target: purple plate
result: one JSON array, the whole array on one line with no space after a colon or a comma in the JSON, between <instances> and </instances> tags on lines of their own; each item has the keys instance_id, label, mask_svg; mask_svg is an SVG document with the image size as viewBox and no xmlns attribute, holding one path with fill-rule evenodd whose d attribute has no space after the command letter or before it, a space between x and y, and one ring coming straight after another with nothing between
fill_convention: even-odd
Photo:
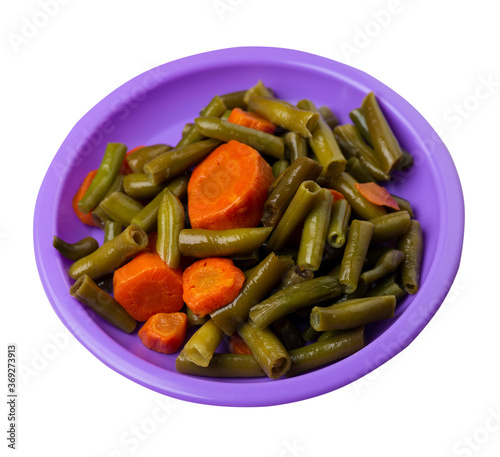
<instances>
[{"instance_id":1,"label":"purple plate","mask_svg":"<svg viewBox=\"0 0 500 457\"><path fill-rule=\"evenodd\" d=\"M205 404L235 406L265 406L297 401L333 391L365 375L388 360L407 346L419 333L435 313L446 296L459 267L464 229L464 206L460 182L450 154L430 125L408 102L376 79L358 70L319 56L287 49L246 47L227 49L196 55L165 64L140 75L118 88L89 111L70 132L51 163L39 192L34 217L34 245L38 270L48 298L61 321L84 346L106 365L130 379L153 390L176 398ZM183 126L197 116L199 111L214 95L245 89L255 84L260 79L274 89L278 97L294 102L307 97L317 104L330 106L343 124L349 122L348 112L359 106L365 94L373 90L404 148L414 154L415 164L410 171L397 177L389 186L390 191L411 201L425 236L421 289L415 296L406 297L397 308L395 318L367 327L367 346L352 356L325 367L293 378L274 381L266 379L221 379L194 377L177 373L175 369L175 355L163 355L145 348L135 333L128 335L116 330L71 297L68 290L72 282L66 273L70 262L62 258L52 246L53 234L71 242L90 235L102 241L102 231L82 225L72 211L72 198L85 175L99 165L107 142L123 142L129 147L159 143L176 144Z\"/></svg>"}]
</instances>

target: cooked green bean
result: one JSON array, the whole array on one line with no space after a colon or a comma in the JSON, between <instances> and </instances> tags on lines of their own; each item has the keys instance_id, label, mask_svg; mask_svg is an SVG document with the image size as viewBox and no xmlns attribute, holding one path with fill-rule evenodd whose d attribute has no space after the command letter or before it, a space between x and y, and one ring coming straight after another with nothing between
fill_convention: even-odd
<instances>
[{"instance_id":1,"label":"cooked green bean","mask_svg":"<svg viewBox=\"0 0 500 457\"><path fill-rule=\"evenodd\" d=\"M307 139L299 134L294 132L288 132L284 137L286 150L288 153L290 163L294 162L298 159L302 157L307 157L308 153L308 148Z\"/></svg>"},{"instance_id":2,"label":"cooked green bean","mask_svg":"<svg viewBox=\"0 0 500 457\"><path fill-rule=\"evenodd\" d=\"M78 207L82 213L87 214L97 206L103 198L118 174L127 150L126 146L120 143L108 143L106 148L105 153L98 170L90 185L82 198L78 203Z\"/></svg>"},{"instance_id":3,"label":"cooked green bean","mask_svg":"<svg viewBox=\"0 0 500 457\"><path fill-rule=\"evenodd\" d=\"M283 344L287 351L301 347L305 344L300 331L289 319L284 317L275 321L272 326L272 329L275 334Z\"/></svg>"},{"instance_id":4,"label":"cooked green bean","mask_svg":"<svg viewBox=\"0 0 500 457\"><path fill-rule=\"evenodd\" d=\"M280 283L277 288L278 290L282 290L291 286L302 283L309 280L313 279L314 275L312 271L302 269L297 265L293 265L290 269L285 275Z\"/></svg>"},{"instance_id":5,"label":"cooked green bean","mask_svg":"<svg viewBox=\"0 0 500 457\"><path fill-rule=\"evenodd\" d=\"M217 348L222 340L224 333L212 320L207 320L193 335L184 346L182 351L185 358L199 366L206 367L208 366Z\"/></svg>"},{"instance_id":6,"label":"cooked green bean","mask_svg":"<svg viewBox=\"0 0 500 457\"><path fill-rule=\"evenodd\" d=\"M333 198L332 193L327 189L321 189L304 221L304 223L297 260L297 264L299 267L313 271L317 271L320 267L323 258L323 254L327 236L327 232L330 222Z\"/></svg>"},{"instance_id":7,"label":"cooked green bean","mask_svg":"<svg viewBox=\"0 0 500 457\"><path fill-rule=\"evenodd\" d=\"M99 206L97 206L91 213L93 221L95 222L97 226L103 229L105 228L105 222L107 221L111 221L111 219L103 209Z\"/></svg>"},{"instance_id":8,"label":"cooked green bean","mask_svg":"<svg viewBox=\"0 0 500 457\"><path fill-rule=\"evenodd\" d=\"M141 212L144 207L138 202L131 197L121 192L115 192L100 202L99 206L109 217L112 220L126 226L130 224L134 217Z\"/></svg>"},{"instance_id":9,"label":"cooked green bean","mask_svg":"<svg viewBox=\"0 0 500 457\"><path fill-rule=\"evenodd\" d=\"M218 326L228 335L232 335L240 323L247 319L250 308L261 301L281 280L282 276L288 271L289 267L286 263L278 258L274 253L270 253L254 270L251 275L247 278L238 296L229 304L212 312L211 317Z\"/></svg>"},{"instance_id":10,"label":"cooked green bean","mask_svg":"<svg viewBox=\"0 0 500 457\"><path fill-rule=\"evenodd\" d=\"M286 243L294 231L305 218L320 192L321 188L313 181L304 181L297 190L292 200L288 206L283 216L272 233L266 246L272 250L278 250L284 247Z\"/></svg>"},{"instance_id":11,"label":"cooked green bean","mask_svg":"<svg viewBox=\"0 0 500 457\"><path fill-rule=\"evenodd\" d=\"M131 333L135 328L137 323L113 297L103 290L99 288L91 278L87 275L83 273L70 288L70 294L83 304L89 307L97 314L115 327L127 333Z\"/></svg>"},{"instance_id":12,"label":"cooked green bean","mask_svg":"<svg viewBox=\"0 0 500 457\"><path fill-rule=\"evenodd\" d=\"M320 342L328 339L338 335L344 332L344 330L328 330L330 331L318 332L320 334L317 339L318 342Z\"/></svg>"},{"instance_id":13,"label":"cooked green bean","mask_svg":"<svg viewBox=\"0 0 500 457\"><path fill-rule=\"evenodd\" d=\"M344 246L346 239L349 220L351 215L351 207L346 199L340 199L335 202L332 207L332 211L330 223L327 233L327 243L332 247L337 249Z\"/></svg>"},{"instance_id":14,"label":"cooked green bean","mask_svg":"<svg viewBox=\"0 0 500 457\"><path fill-rule=\"evenodd\" d=\"M332 130L337 126L339 122L337 117L328 106L321 106L318 110L319 113L322 117L325 122Z\"/></svg>"},{"instance_id":15,"label":"cooked green bean","mask_svg":"<svg viewBox=\"0 0 500 457\"><path fill-rule=\"evenodd\" d=\"M114 238L120 234L123 230L123 226L121 223L110 220L109 221L105 221L104 232L104 241L102 242L106 242Z\"/></svg>"},{"instance_id":16,"label":"cooked green bean","mask_svg":"<svg viewBox=\"0 0 500 457\"><path fill-rule=\"evenodd\" d=\"M269 196L264 204L262 220L263 225L275 227L285 212L300 185L305 181L314 181L320 175L322 168L318 163L313 160L306 157L302 157L294 161L285 171L280 177L275 180L269 191Z\"/></svg>"},{"instance_id":17,"label":"cooked green bean","mask_svg":"<svg viewBox=\"0 0 500 457\"><path fill-rule=\"evenodd\" d=\"M213 117L200 117L195 119L196 128L199 133L207 137L227 142L231 140L237 140L257 150L262 153L280 160L284 158L284 139L255 129L235 124L228 121Z\"/></svg>"},{"instance_id":18,"label":"cooked green bean","mask_svg":"<svg viewBox=\"0 0 500 457\"><path fill-rule=\"evenodd\" d=\"M180 252L184 255L197 258L216 257L227 257L250 252L260 247L268 237L272 229L267 227L258 227L254 228L244 228L221 230L197 229L185 229L180 232L179 239L179 246Z\"/></svg>"},{"instance_id":19,"label":"cooked green bean","mask_svg":"<svg viewBox=\"0 0 500 457\"><path fill-rule=\"evenodd\" d=\"M186 313L188 325L190 327L196 326L200 326L202 325L209 320L210 316L208 315L201 317L196 316L191 310L191 309L186 306L184 312Z\"/></svg>"},{"instance_id":20,"label":"cooked green bean","mask_svg":"<svg viewBox=\"0 0 500 457\"><path fill-rule=\"evenodd\" d=\"M125 158L125 159L131 170L135 173L143 173L143 169L144 165L158 156L172 149L172 147L168 145L164 144L156 144L158 145L146 146L141 148L133 152Z\"/></svg>"},{"instance_id":21,"label":"cooked green bean","mask_svg":"<svg viewBox=\"0 0 500 457\"><path fill-rule=\"evenodd\" d=\"M396 201L401 211L408 211L409 214L411 218L415 217L413 210L409 201L403 198L391 194L392 198Z\"/></svg>"},{"instance_id":22,"label":"cooked green bean","mask_svg":"<svg viewBox=\"0 0 500 457\"><path fill-rule=\"evenodd\" d=\"M316 126L320 118L319 113L298 108L287 102L274 98L255 95L248 100L248 109L257 113L269 120L274 124L283 128L297 133L307 138L311 138L311 133Z\"/></svg>"},{"instance_id":23,"label":"cooked green bean","mask_svg":"<svg viewBox=\"0 0 500 457\"><path fill-rule=\"evenodd\" d=\"M345 171L348 173L359 182L362 183L375 182L376 180L363 166L360 161L357 157L352 157L347 160Z\"/></svg>"},{"instance_id":24,"label":"cooked green bean","mask_svg":"<svg viewBox=\"0 0 500 457\"><path fill-rule=\"evenodd\" d=\"M186 123L181 133L183 137L195 124L193 123Z\"/></svg>"},{"instance_id":25,"label":"cooked green bean","mask_svg":"<svg viewBox=\"0 0 500 457\"><path fill-rule=\"evenodd\" d=\"M304 340L304 341L308 342L313 341L317 339L321 333L312 328L310 324L307 324L303 331L302 332L302 336ZM310 315L310 311L309 309L309 313Z\"/></svg>"},{"instance_id":26,"label":"cooked green bean","mask_svg":"<svg viewBox=\"0 0 500 457\"><path fill-rule=\"evenodd\" d=\"M342 173L330 181L330 186L335 190L341 192L348 201L354 212L361 218L367 220L386 214L385 208L375 205L362 196L356 187L356 180L347 173Z\"/></svg>"},{"instance_id":27,"label":"cooked green bean","mask_svg":"<svg viewBox=\"0 0 500 457\"><path fill-rule=\"evenodd\" d=\"M202 160L216 148L221 142L213 139L206 139L189 145L173 149L158 156L156 158L144 165L144 171L148 176L152 184L156 185L162 182L174 179Z\"/></svg>"},{"instance_id":28,"label":"cooked green bean","mask_svg":"<svg viewBox=\"0 0 500 457\"><path fill-rule=\"evenodd\" d=\"M278 160L273 164L272 168L273 176L276 178L288 168L290 164L288 160Z\"/></svg>"},{"instance_id":29,"label":"cooked green bean","mask_svg":"<svg viewBox=\"0 0 500 457\"><path fill-rule=\"evenodd\" d=\"M184 227L185 218L183 206L174 194L167 188L162 191L162 199L158 211L158 235L156 247L157 252L164 262L173 269L177 269L180 265L181 257L179 242L179 236Z\"/></svg>"},{"instance_id":30,"label":"cooked green bean","mask_svg":"<svg viewBox=\"0 0 500 457\"><path fill-rule=\"evenodd\" d=\"M404 296L406 292L402 287L396 280L396 274L391 274L377 283L376 286L371 289L366 293L365 297L371 297L389 295L394 295L397 301Z\"/></svg>"},{"instance_id":31,"label":"cooked green bean","mask_svg":"<svg viewBox=\"0 0 500 457\"><path fill-rule=\"evenodd\" d=\"M364 140L369 146L373 147L373 144L364 115L361 109L358 108L351 111L349 115L354 124L358 131L362 136Z\"/></svg>"},{"instance_id":32,"label":"cooked green bean","mask_svg":"<svg viewBox=\"0 0 500 457\"><path fill-rule=\"evenodd\" d=\"M237 107L237 108L246 109L247 105L244 99L247 90L241 90L243 91L238 91L225 94L220 96L220 98L226 107L226 109L231 110Z\"/></svg>"},{"instance_id":33,"label":"cooked green bean","mask_svg":"<svg viewBox=\"0 0 500 457\"><path fill-rule=\"evenodd\" d=\"M361 274L360 279L366 283L372 283L396 270L403 261L405 256L401 250L391 249L382 255L379 259L374 267L370 270L366 271Z\"/></svg>"},{"instance_id":34,"label":"cooked green bean","mask_svg":"<svg viewBox=\"0 0 500 457\"><path fill-rule=\"evenodd\" d=\"M232 110L226 110L222 116L221 115L220 119L225 120L227 121L229 118L232 112Z\"/></svg>"},{"instance_id":35,"label":"cooked green bean","mask_svg":"<svg viewBox=\"0 0 500 457\"><path fill-rule=\"evenodd\" d=\"M373 233L374 225L367 221L353 220L351 224L346 245L344 254L342 260L339 278L339 282L345 293L349 294L354 292L356 289Z\"/></svg>"},{"instance_id":36,"label":"cooked green bean","mask_svg":"<svg viewBox=\"0 0 500 457\"><path fill-rule=\"evenodd\" d=\"M374 150L383 171L387 173L394 169L401 162L403 155L400 146L379 106L378 102L373 92L370 92L363 100L361 110L366 120L366 122L373 144Z\"/></svg>"},{"instance_id":37,"label":"cooked green bean","mask_svg":"<svg viewBox=\"0 0 500 457\"><path fill-rule=\"evenodd\" d=\"M253 355L243 354L215 353L207 367L201 367L191 362L185 358L182 350L176 360L176 370L181 373L200 376L225 378L226 377L262 377L266 375L256 360Z\"/></svg>"},{"instance_id":38,"label":"cooked green bean","mask_svg":"<svg viewBox=\"0 0 500 457\"><path fill-rule=\"evenodd\" d=\"M123 187L125 194L133 198L142 199L147 199L152 198L162 191L165 186L164 184L152 185L149 179L147 174L143 173L132 173L125 176L123 180Z\"/></svg>"},{"instance_id":39,"label":"cooked green bean","mask_svg":"<svg viewBox=\"0 0 500 457\"><path fill-rule=\"evenodd\" d=\"M350 356L364 347L364 341L363 328L360 328L342 332L330 338L290 351L291 367L287 373L287 376L293 376L316 368L346 357Z\"/></svg>"},{"instance_id":40,"label":"cooked green bean","mask_svg":"<svg viewBox=\"0 0 500 457\"><path fill-rule=\"evenodd\" d=\"M386 296L381 296L349 300L327 307L314 307L311 312L310 319L311 326L318 331L356 328L377 321L393 317L396 303L396 299L394 295L388 295Z\"/></svg>"},{"instance_id":41,"label":"cooked green bean","mask_svg":"<svg viewBox=\"0 0 500 457\"><path fill-rule=\"evenodd\" d=\"M246 103L248 108L248 103L250 99L251 98L255 96L273 97L274 94L273 94L272 90L268 88L263 84L261 80L259 80L257 84L246 91L245 95L244 96L244 103Z\"/></svg>"},{"instance_id":42,"label":"cooked green bean","mask_svg":"<svg viewBox=\"0 0 500 457\"><path fill-rule=\"evenodd\" d=\"M251 308L249 314L250 319L260 328L264 328L268 326L276 320L300 309L304 307L313 305L339 296L342 292L341 288L337 280L329 275L312 279L306 282L297 284L277 292L270 297L262 301Z\"/></svg>"},{"instance_id":43,"label":"cooked green bean","mask_svg":"<svg viewBox=\"0 0 500 457\"><path fill-rule=\"evenodd\" d=\"M372 238L372 243L378 243L388 241L400 236L407 232L410 225L410 214L406 211L399 211L387 214L370 220L374 226L374 230Z\"/></svg>"},{"instance_id":44,"label":"cooked green bean","mask_svg":"<svg viewBox=\"0 0 500 457\"><path fill-rule=\"evenodd\" d=\"M236 267L243 269L241 270L250 268L254 266L258 263L259 259L259 253L258 248L247 253L237 255L230 257Z\"/></svg>"},{"instance_id":45,"label":"cooked green bean","mask_svg":"<svg viewBox=\"0 0 500 457\"><path fill-rule=\"evenodd\" d=\"M123 192L124 188L123 190L124 175L120 173L118 173L118 174L103 198L103 200L115 192Z\"/></svg>"},{"instance_id":46,"label":"cooked green bean","mask_svg":"<svg viewBox=\"0 0 500 457\"><path fill-rule=\"evenodd\" d=\"M366 283L360 279L360 280L356 289L354 292L347 294L343 294L335 299L332 304L335 304L343 302L354 299L361 298L365 296L369 288L369 284Z\"/></svg>"},{"instance_id":47,"label":"cooked green bean","mask_svg":"<svg viewBox=\"0 0 500 457\"><path fill-rule=\"evenodd\" d=\"M420 283L420 275L423 246L423 239L422 230L420 224L417 220L411 220L410 226L405 234L399 239L398 246L400 250L404 253L405 257L401 267L402 282L405 289L409 294L414 294L418 291Z\"/></svg>"},{"instance_id":48,"label":"cooked green bean","mask_svg":"<svg viewBox=\"0 0 500 457\"><path fill-rule=\"evenodd\" d=\"M274 333L269 329L265 328L263 329L256 327L254 323L250 322L242 322L238 327L238 333L249 348L257 361L267 376L273 379L277 379L284 375L290 367L291 363L287 350Z\"/></svg>"},{"instance_id":49,"label":"cooked green bean","mask_svg":"<svg viewBox=\"0 0 500 457\"><path fill-rule=\"evenodd\" d=\"M309 145L319 162L323 167L323 174L328 178L333 178L341 173L345 170L346 163L346 159L342 153L333 133L331 129L320 115L317 124L308 140ZM302 100L296 105L301 108L306 109L316 113L318 112L314 104L308 100Z\"/></svg>"},{"instance_id":50,"label":"cooked green bean","mask_svg":"<svg viewBox=\"0 0 500 457\"><path fill-rule=\"evenodd\" d=\"M73 263L69 268L69 274L71 278L76 279L85 273L93 279L98 278L117 269L125 263L128 259L142 250L147 246L148 240L147 235L142 228L134 225L129 225L123 232L116 237L100 246L97 250Z\"/></svg>"},{"instance_id":51,"label":"cooked green bean","mask_svg":"<svg viewBox=\"0 0 500 457\"><path fill-rule=\"evenodd\" d=\"M65 242L61 239L54 235L53 242L53 246L65 257L70 260L75 261L81 258L86 256L95 251L99 247L98 243L94 238L90 237L86 237L74 243L69 243Z\"/></svg>"},{"instance_id":52,"label":"cooked green bean","mask_svg":"<svg viewBox=\"0 0 500 457\"><path fill-rule=\"evenodd\" d=\"M139 226L149 233L154 230L157 224L158 209L162 198L162 193L160 193L132 219L131 223ZM187 174L183 174L172 181L166 186L174 195L180 199L186 194L189 178Z\"/></svg>"}]
</instances>

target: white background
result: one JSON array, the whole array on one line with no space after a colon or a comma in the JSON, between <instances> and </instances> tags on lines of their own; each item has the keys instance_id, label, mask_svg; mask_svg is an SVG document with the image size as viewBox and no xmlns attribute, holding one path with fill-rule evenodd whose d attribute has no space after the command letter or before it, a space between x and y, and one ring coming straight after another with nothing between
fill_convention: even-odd
<instances>
[{"instance_id":1,"label":"white background","mask_svg":"<svg viewBox=\"0 0 500 457\"><path fill-rule=\"evenodd\" d=\"M0 353L11 343L17 344L19 358L17 455L86 456L176 455L297 456L337 455L342 456L497 456L500 450L500 405L498 263L498 209L500 76L498 10L494 1L433 1L429 0L329 1L194 0L188 1L52 1L51 17L43 13L42 0L3 2L0 13L1 85L0 270L3 318ZM381 80L414 105L442 136L453 157L462 181L466 207L466 232L461 268L446 301L427 327L408 348L377 370L341 390L293 404L264 408L232 408L197 405L165 397L133 383L102 364L70 335L52 310L38 278L32 246L32 220L37 191L53 157L73 125L103 97L129 79L153 67L184 56L214 49L245 45L278 46L307 51L350 64ZM7 455L7 411L2 399L0 455ZM0 390L6 391L7 378L3 375Z\"/></svg>"}]
</instances>

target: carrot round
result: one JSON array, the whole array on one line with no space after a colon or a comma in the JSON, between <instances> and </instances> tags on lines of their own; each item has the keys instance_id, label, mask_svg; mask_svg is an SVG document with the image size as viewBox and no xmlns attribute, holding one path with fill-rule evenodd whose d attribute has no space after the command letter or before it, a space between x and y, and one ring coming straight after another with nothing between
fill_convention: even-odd
<instances>
[{"instance_id":1,"label":"carrot round","mask_svg":"<svg viewBox=\"0 0 500 457\"><path fill-rule=\"evenodd\" d=\"M372 203L376 205L383 206L387 206L396 210L400 209L398 204L391 195L387 189L373 182L369 182L367 183L356 183L355 185L358 190L362 196Z\"/></svg>"},{"instance_id":2,"label":"carrot round","mask_svg":"<svg viewBox=\"0 0 500 457\"><path fill-rule=\"evenodd\" d=\"M79 209L78 204L86 192L93 180L98 170L93 170L88 173L84 179L80 187L74 196L72 203L73 208L75 213L81 221L85 224L90 226L97 227L97 225L93 220L91 212L85 214Z\"/></svg>"},{"instance_id":3,"label":"carrot round","mask_svg":"<svg viewBox=\"0 0 500 457\"><path fill-rule=\"evenodd\" d=\"M188 212L192 228L212 229L219 230L248 227L255 227L260 221L268 189L274 179L271 167L260 155L256 150L249 146L235 140L231 140L217 148L194 169L188 184Z\"/></svg>"},{"instance_id":4,"label":"carrot round","mask_svg":"<svg viewBox=\"0 0 500 457\"><path fill-rule=\"evenodd\" d=\"M245 111L239 108L234 108L229 116L227 120L232 123L246 127L258 130L270 134L274 134L276 127L273 123L257 113Z\"/></svg>"},{"instance_id":5,"label":"carrot round","mask_svg":"<svg viewBox=\"0 0 500 457\"><path fill-rule=\"evenodd\" d=\"M132 169L131 169L126 160L126 157L130 155L132 153L144 147L145 146L139 146L127 152L124 159L119 171L120 174L127 175L133 173Z\"/></svg>"},{"instance_id":6,"label":"carrot round","mask_svg":"<svg viewBox=\"0 0 500 457\"><path fill-rule=\"evenodd\" d=\"M235 333L231 336L229 344L229 349L230 353L237 354L252 354L252 352L241 337L236 333Z\"/></svg>"},{"instance_id":7,"label":"carrot round","mask_svg":"<svg viewBox=\"0 0 500 457\"><path fill-rule=\"evenodd\" d=\"M183 343L185 339L187 327L187 317L185 313L175 312L173 313L158 313L150 317L138 332L138 335L144 345L150 349L162 353L171 354L177 351Z\"/></svg>"},{"instance_id":8,"label":"carrot round","mask_svg":"<svg viewBox=\"0 0 500 457\"><path fill-rule=\"evenodd\" d=\"M333 200L332 204L339 200L344 199L345 199L344 195L340 192L332 189L328 189L332 195L333 196Z\"/></svg>"},{"instance_id":9,"label":"carrot round","mask_svg":"<svg viewBox=\"0 0 500 457\"><path fill-rule=\"evenodd\" d=\"M114 297L133 318L139 321L145 321L155 314L160 313L171 313L179 311L183 307L182 292L182 273L180 269L173 270L161 259L157 253L142 252L131 261L115 271L113 278L113 285Z\"/></svg>"},{"instance_id":10,"label":"carrot round","mask_svg":"<svg viewBox=\"0 0 500 457\"><path fill-rule=\"evenodd\" d=\"M184 271L182 276L183 290L183 299L186 304L196 316L202 317L221 307L226 305L236 298L242 287L245 280L245 276L239 268L235 267L231 259L211 257L201 260L194 263Z\"/></svg>"}]
</instances>

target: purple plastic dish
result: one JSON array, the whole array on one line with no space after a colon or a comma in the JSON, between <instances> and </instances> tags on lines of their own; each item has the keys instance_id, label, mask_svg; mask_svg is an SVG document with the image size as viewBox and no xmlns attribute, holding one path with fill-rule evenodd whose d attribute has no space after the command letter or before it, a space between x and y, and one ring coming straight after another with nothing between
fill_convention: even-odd
<instances>
[{"instance_id":1,"label":"purple plastic dish","mask_svg":"<svg viewBox=\"0 0 500 457\"><path fill-rule=\"evenodd\" d=\"M287 49L247 47L220 50L184 58L147 71L121 86L92 108L75 126L64 141L47 172L38 195L34 218L34 247L39 274L48 298L61 321L86 348L109 367L141 385L176 398L205 404L235 406L261 406L281 404L305 399L332 391L360 378L388 360L407 346L420 332L438 309L449 290L459 267L464 229L464 207L460 182L450 154L433 129L417 111L399 95L372 77L358 70L319 56ZM214 95L245 89L255 84L260 79L274 89L278 97L294 102L306 97L319 105L331 106L343 124L349 122L348 113L360 105L365 94L373 90L403 146L415 156L415 166L389 186L390 191L411 201L424 232L425 241L420 292L401 301L393 318L367 327L367 346L354 355L330 365L293 378L274 381L266 379L221 379L194 377L177 373L175 369L175 355L163 355L145 348L135 333L128 335L116 330L71 297L68 290L72 282L66 273L70 262L62 258L52 246L53 234L71 242L90 235L102 240L101 231L82 225L72 211L72 198L85 175L99 165L107 142L122 142L132 147L163 142L175 145L185 123L191 121Z\"/></svg>"}]
</instances>

